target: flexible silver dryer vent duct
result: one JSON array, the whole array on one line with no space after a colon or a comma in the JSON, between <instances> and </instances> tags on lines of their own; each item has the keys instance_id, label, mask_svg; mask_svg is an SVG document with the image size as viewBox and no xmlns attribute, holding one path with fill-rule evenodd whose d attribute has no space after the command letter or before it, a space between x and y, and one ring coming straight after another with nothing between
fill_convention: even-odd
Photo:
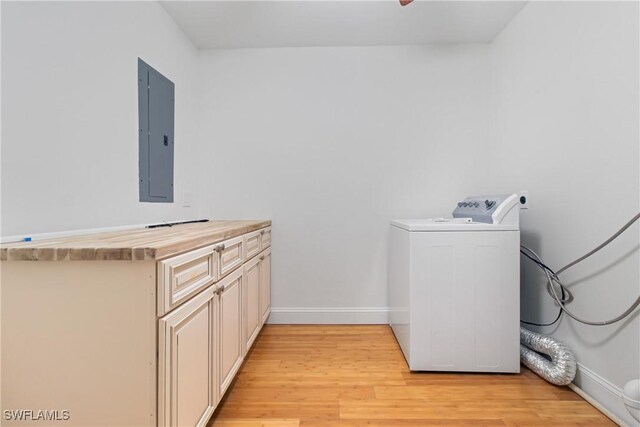
<instances>
[{"instance_id":1,"label":"flexible silver dryer vent duct","mask_svg":"<svg viewBox=\"0 0 640 427\"><path fill-rule=\"evenodd\" d=\"M551 337L536 333L521 327L520 330L520 358L522 363L530 369L549 382L556 385L568 385L574 379L576 371L576 362L575 357L571 351L566 345ZM542 353L550 357L551 361L539 354L537 353Z\"/></svg>"}]
</instances>

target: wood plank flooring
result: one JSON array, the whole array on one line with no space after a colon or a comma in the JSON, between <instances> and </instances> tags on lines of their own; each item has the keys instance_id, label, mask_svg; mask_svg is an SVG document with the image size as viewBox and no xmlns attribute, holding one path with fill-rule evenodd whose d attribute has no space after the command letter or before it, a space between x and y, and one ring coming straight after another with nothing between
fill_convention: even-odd
<instances>
[{"instance_id":1,"label":"wood plank flooring","mask_svg":"<svg viewBox=\"0 0 640 427\"><path fill-rule=\"evenodd\" d=\"M266 325L251 350L225 398L217 408L208 427L329 427L450 426L616 426L610 420L569 389L549 384L524 367L520 375L503 374L410 373L391 329L382 325L330 325Z\"/></svg>"}]
</instances>

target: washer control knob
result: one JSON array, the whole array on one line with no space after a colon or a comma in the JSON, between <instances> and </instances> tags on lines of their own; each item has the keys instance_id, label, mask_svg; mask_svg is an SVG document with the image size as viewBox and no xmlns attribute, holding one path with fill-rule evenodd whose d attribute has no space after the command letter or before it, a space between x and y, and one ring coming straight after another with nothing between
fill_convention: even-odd
<instances>
[{"instance_id":1,"label":"washer control knob","mask_svg":"<svg viewBox=\"0 0 640 427\"><path fill-rule=\"evenodd\" d=\"M495 205L495 201L489 200L485 200L485 203L486 209L490 209Z\"/></svg>"}]
</instances>

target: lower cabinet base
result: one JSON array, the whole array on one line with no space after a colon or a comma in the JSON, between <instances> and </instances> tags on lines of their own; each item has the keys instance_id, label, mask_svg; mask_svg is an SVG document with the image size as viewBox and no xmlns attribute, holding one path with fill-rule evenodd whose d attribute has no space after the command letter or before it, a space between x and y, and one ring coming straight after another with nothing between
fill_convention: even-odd
<instances>
[{"instance_id":1,"label":"lower cabinet base","mask_svg":"<svg viewBox=\"0 0 640 427\"><path fill-rule=\"evenodd\" d=\"M156 426L157 378L157 335L155 263L118 261L38 262L3 262L0 269L2 316L2 426L48 425L52 423L36 421L37 411L57 411L68 416L68 420L56 421L54 425L75 426ZM33 412L32 419L26 418L28 414L19 415L20 410Z\"/></svg>"},{"instance_id":2,"label":"lower cabinet base","mask_svg":"<svg viewBox=\"0 0 640 427\"><path fill-rule=\"evenodd\" d=\"M258 266L249 291L246 286L245 263L204 289L159 318L158 293L158 264L154 261L135 261L3 262L0 269L2 356L1 408L4 426L47 425L39 414L63 418L53 423L62 426L205 426L231 383L270 311L270 247L250 259ZM176 286L208 272L199 258L194 258L193 265L186 265L175 282ZM250 316L256 324L248 346L247 320Z\"/></svg>"}]
</instances>

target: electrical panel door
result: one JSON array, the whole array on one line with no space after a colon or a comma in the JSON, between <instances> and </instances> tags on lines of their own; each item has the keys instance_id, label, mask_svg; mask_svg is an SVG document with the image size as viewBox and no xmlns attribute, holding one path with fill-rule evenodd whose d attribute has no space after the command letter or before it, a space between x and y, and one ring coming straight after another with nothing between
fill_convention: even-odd
<instances>
[{"instance_id":1,"label":"electrical panel door","mask_svg":"<svg viewBox=\"0 0 640 427\"><path fill-rule=\"evenodd\" d=\"M139 123L139 185L141 202L173 202L174 142L174 121L175 87L173 83L139 58L138 65Z\"/></svg>"}]
</instances>

